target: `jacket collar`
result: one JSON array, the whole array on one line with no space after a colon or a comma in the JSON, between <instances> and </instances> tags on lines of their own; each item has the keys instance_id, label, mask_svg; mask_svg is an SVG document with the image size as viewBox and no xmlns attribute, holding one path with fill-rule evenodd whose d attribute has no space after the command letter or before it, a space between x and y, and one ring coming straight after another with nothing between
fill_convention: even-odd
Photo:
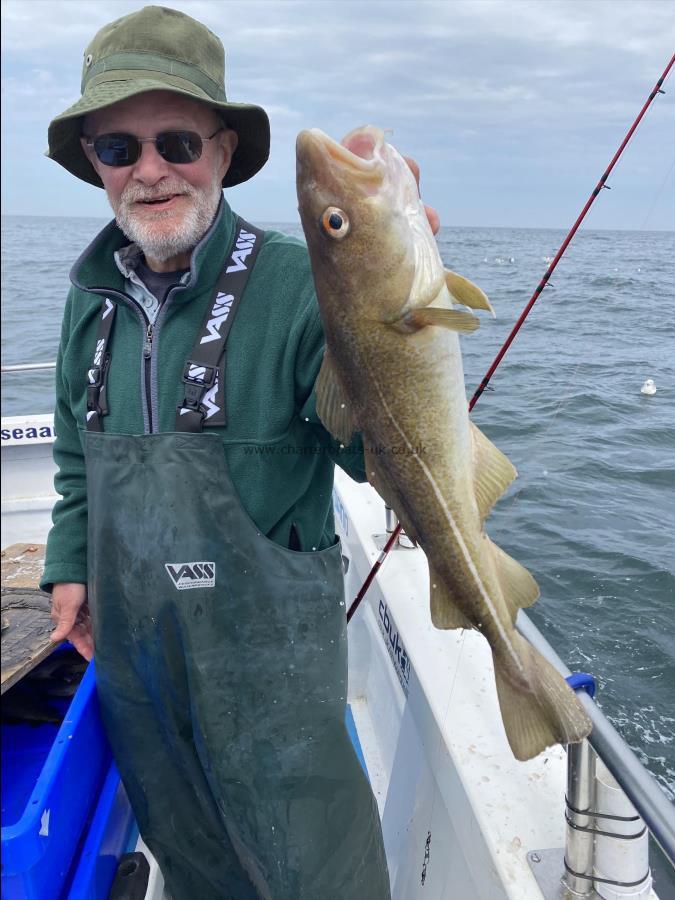
<instances>
[{"instance_id":1,"label":"jacket collar","mask_svg":"<svg viewBox=\"0 0 675 900\"><path fill-rule=\"evenodd\" d=\"M112 290L124 292L124 276L115 262L115 253L129 246L129 241L113 219L93 240L76 261L70 272L70 280L77 289L99 293ZM180 293L186 298L193 293L190 289L200 285L209 285L214 282L233 243L235 226L235 216L225 198L222 196L212 224L191 253L189 279L185 282L186 291Z\"/></svg>"}]
</instances>

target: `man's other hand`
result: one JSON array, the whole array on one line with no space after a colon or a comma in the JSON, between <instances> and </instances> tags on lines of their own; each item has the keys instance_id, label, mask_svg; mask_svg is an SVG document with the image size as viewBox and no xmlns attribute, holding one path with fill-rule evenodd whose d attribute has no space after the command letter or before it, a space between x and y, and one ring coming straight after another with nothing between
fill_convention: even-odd
<instances>
[{"instance_id":1,"label":"man's other hand","mask_svg":"<svg viewBox=\"0 0 675 900\"><path fill-rule=\"evenodd\" d=\"M79 583L59 583L53 585L51 616L56 626L50 637L53 642L68 640L86 660L92 660L94 653L94 646L91 620L87 603L87 590L86 585Z\"/></svg>"},{"instance_id":2,"label":"man's other hand","mask_svg":"<svg viewBox=\"0 0 675 900\"><path fill-rule=\"evenodd\" d=\"M440 219L436 210L428 205L424 204L425 211L433 234L437 234L440 228ZM419 193L420 173L419 166L413 158L404 156L404 159L411 170L416 180Z\"/></svg>"}]
</instances>

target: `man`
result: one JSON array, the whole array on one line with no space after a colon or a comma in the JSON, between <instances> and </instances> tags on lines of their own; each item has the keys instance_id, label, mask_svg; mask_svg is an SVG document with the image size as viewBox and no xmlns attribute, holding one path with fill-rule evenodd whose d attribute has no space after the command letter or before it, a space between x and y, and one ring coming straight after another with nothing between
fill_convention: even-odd
<instances>
[{"instance_id":1,"label":"man","mask_svg":"<svg viewBox=\"0 0 675 900\"><path fill-rule=\"evenodd\" d=\"M359 480L365 480L360 441L343 449L326 432L316 414L313 388L323 354L323 337L306 249L300 242L275 232L262 233L234 216L221 190L252 177L268 159L269 123L262 108L226 101L223 45L206 27L176 10L148 6L102 28L85 51L81 99L50 123L48 155L79 178L105 189L115 216L73 266L57 365L54 451L60 500L55 506L42 587L52 592L55 641L68 638L88 660L95 651L102 716L143 837L157 858L172 898L375 899L389 898L389 885L377 807L344 727L346 692L346 629L340 547L335 537L331 499L334 460Z\"/></svg>"}]
</instances>

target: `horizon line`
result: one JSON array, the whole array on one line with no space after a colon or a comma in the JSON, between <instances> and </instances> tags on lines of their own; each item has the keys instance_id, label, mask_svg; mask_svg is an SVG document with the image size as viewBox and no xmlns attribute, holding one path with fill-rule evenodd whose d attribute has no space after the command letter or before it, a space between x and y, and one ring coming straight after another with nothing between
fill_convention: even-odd
<instances>
[{"instance_id":1,"label":"horizon line","mask_svg":"<svg viewBox=\"0 0 675 900\"><path fill-rule=\"evenodd\" d=\"M441 229L470 229L539 230L564 231L570 229L565 226L534 226L512 225L472 225L454 224L452 225L441 225ZM96 215L71 215L67 216L48 214L22 213L7 213L1 212L0 218L29 218L97 220L103 222L109 222L112 218ZM591 228L582 226L578 230L591 231L654 233L675 233L675 228L650 228L642 229L617 227L611 228L601 228L595 227ZM301 222L277 219L259 219L260 224L275 225L287 225L295 227L301 227Z\"/></svg>"}]
</instances>

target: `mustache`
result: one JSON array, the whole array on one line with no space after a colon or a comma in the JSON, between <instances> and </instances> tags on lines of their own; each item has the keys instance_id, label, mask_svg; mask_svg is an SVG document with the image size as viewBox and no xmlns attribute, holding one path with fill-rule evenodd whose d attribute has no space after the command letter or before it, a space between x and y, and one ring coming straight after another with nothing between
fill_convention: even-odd
<instances>
[{"instance_id":1,"label":"mustache","mask_svg":"<svg viewBox=\"0 0 675 900\"><path fill-rule=\"evenodd\" d=\"M165 182L153 188L149 188L138 185L131 184L126 187L120 197L120 202L125 205L143 201L154 200L176 194L193 195L195 192L191 185L183 181L173 181L171 182Z\"/></svg>"}]
</instances>

